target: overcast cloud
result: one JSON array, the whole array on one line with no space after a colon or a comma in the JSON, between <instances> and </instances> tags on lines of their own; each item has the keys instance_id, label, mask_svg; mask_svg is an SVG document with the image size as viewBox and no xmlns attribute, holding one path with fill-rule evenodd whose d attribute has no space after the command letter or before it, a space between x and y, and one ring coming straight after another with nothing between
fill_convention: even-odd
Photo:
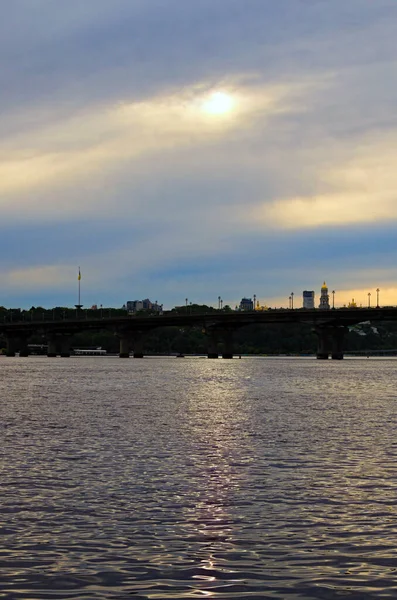
<instances>
[{"instance_id":1,"label":"overcast cloud","mask_svg":"<svg viewBox=\"0 0 397 600\"><path fill-rule=\"evenodd\" d=\"M78 265L82 273L82 300L85 306L96 304L119 306L128 300L149 297L171 307L189 301L217 305L218 295L233 306L241 297L256 294L263 304L287 306L291 290L297 299L304 288L318 291L324 279L335 292L335 301L341 305L354 297L358 303L367 301L367 292L380 287L382 304L397 304L396 264L397 178L394 155L397 141L396 39L397 7L395 0L189 0L0 0L2 15L0 26L0 272L3 283L0 304L26 307L76 304Z\"/></svg>"}]
</instances>

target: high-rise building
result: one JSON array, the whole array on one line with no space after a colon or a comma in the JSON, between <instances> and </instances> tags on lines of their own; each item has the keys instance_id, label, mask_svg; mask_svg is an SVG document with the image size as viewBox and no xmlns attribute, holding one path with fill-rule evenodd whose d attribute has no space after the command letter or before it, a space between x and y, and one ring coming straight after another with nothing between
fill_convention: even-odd
<instances>
[{"instance_id":1,"label":"high-rise building","mask_svg":"<svg viewBox=\"0 0 397 600\"><path fill-rule=\"evenodd\" d=\"M321 291L319 308L329 310L330 308L329 299L328 288L325 281L324 282L322 288L321 286Z\"/></svg>"},{"instance_id":2,"label":"high-rise building","mask_svg":"<svg viewBox=\"0 0 397 600\"><path fill-rule=\"evenodd\" d=\"M242 311L250 311L254 310L254 304L251 298L242 298L239 308Z\"/></svg>"},{"instance_id":3,"label":"high-rise building","mask_svg":"<svg viewBox=\"0 0 397 600\"><path fill-rule=\"evenodd\" d=\"M305 290L304 292L303 290L303 308L310 309L314 309L315 307L315 292L313 291L309 291Z\"/></svg>"},{"instance_id":4,"label":"high-rise building","mask_svg":"<svg viewBox=\"0 0 397 600\"><path fill-rule=\"evenodd\" d=\"M151 311L162 312L164 306L157 303L157 300L154 304L148 299L143 300L127 301L126 305L126 309L131 313L135 313L142 310Z\"/></svg>"}]
</instances>

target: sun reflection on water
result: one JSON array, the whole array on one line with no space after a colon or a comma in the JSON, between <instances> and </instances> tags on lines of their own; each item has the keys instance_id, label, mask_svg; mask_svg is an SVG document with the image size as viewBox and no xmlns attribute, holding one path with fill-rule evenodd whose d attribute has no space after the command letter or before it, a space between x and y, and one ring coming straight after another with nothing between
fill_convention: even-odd
<instances>
[{"instance_id":1,"label":"sun reflection on water","mask_svg":"<svg viewBox=\"0 0 397 600\"><path fill-rule=\"evenodd\" d=\"M266 597L290 598L344 595L349 587L357 597L397 597L395 536L397 457L395 403L391 390L397 388L396 362L348 361L341 365L282 359L236 361L162 360L125 363L105 358L99 371L96 359L73 360L58 365L33 357L5 363L0 373L0 395L8 400L0 404L0 422L4 424L2 484L2 578L7 594L43 600L51 596L115 600L132 595L159 600L212 597L224 600ZM40 394L27 393L26 381L40 384Z\"/></svg>"}]
</instances>

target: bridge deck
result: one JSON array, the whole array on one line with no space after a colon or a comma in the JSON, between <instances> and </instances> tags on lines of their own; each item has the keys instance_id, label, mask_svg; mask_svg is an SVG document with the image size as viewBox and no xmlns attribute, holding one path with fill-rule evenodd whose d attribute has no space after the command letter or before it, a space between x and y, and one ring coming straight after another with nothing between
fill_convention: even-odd
<instances>
[{"instance_id":1,"label":"bridge deck","mask_svg":"<svg viewBox=\"0 0 397 600\"><path fill-rule=\"evenodd\" d=\"M325 310L313 309L277 309L262 311L221 313L217 312L194 314L170 314L143 316L131 315L123 317L88 318L82 313L81 318L39 321L17 321L0 323L0 333L8 334L17 333L33 334L42 331L48 332L71 333L84 330L147 331L161 327L177 326L209 328L238 328L254 324L291 323L306 323L315 326L349 326L367 321L390 321L397 320L397 307L384 307L382 308L349 308Z\"/></svg>"}]
</instances>

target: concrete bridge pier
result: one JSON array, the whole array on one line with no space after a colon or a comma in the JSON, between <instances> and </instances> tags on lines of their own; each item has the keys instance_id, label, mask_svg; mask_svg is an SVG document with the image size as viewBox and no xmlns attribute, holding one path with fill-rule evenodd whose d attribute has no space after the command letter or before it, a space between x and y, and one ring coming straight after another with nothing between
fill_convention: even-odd
<instances>
[{"instance_id":1,"label":"concrete bridge pier","mask_svg":"<svg viewBox=\"0 0 397 600\"><path fill-rule=\"evenodd\" d=\"M326 360L329 358L330 350L330 333L328 328L324 327L317 327L315 329L318 339L317 353L316 355L317 359Z\"/></svg>"},{"instance_id":2,"label":"concrete bridge pier","mask_svg":"<svg viewBox=\"0 0 397 600\"><path fill-rule=\"evenodd\" d=\"M60 347L60 356L63 357L70 357L71 353L70 351L71 341L71 337L69 334L65 334L60 337L59 343Z\"/></svg>"},{"instance_id":3,"label":"concrete bridge pier","mask_svg":"<svg viewBox=\"0 0 397 600\"><path fill-rule=\"evenodd\" d=\"M333 360L342 360L344 357L343 351L344 347L344 339L347 328L342 326L343 327L334 327L332 331L332 356L331 354Z\"/></svg>"},{"instance_id":4,"label":"concrete bridge pier","mask_svg":"<svg viewBox=\"0 0 397 600\"><path fill-rule=\"evenodd\" d=\"M29 355L28 340L28 336L20 336L19 339L19 356L22 357L28 357Z\"/></svg>"},{"instance_id":5,"label":"concrete bridge pier","mask_svg":"<svg viewBox=\"0 0 397 600\"><path fill-rule=\"evenodd\" d=\"M48 336L47 343L48 347L47 352L47 357L56 357L57 355L57 338L55 334L53 334Z\"/></svg>"},{"instance_id":6,"label":"concrete bridge pier","mask_svg":"<svg viewBox=\"0 0 397 600\"><path fill-rule=\"evenodd\" d=\"M130 357L130 353L132 341L131 335L129 333L123 332L118 334L119 336L120 343L119 350L119 357L122 358L128 358Z\"/></svg>"},{"instance_id":7,"label":"concrete bridge pier","mask_svg":"<svg viewBox=\"0 0 397 600\"><path fill-rule=\"evenodd\" d=\"M219 357L218 339L217 332L213 330L211 330L207 332L207 355L209 359L218 359Z\"/></svg>"},{"instance_id":8,"label":"concrete bridge pier","mask_svg":"<svg viewBox=\"0 0 397 600\"><path fill-rule=\"evenodd\" d=\"M227 329L223 331L222 330L223 346L222 358L227 359L232 359L233 357L233 338L234 330L232 329Z\"/></svg>"},{"instance_id":9,"label":"concrete bridge pier","mask_svg":"<svg viewBox=\"0 0 397 600\"><path fill-rule=\"evenodd\" d=\"M16 336L8 335L6 337L6 355L10 357L15 357L18 349L18 339Z\"/></svg>"},{"instance_id":10,"label":"concrete bridge pier","mask_svg":"<svg viewBox=\"0 0 397 600\"><path fill-rule=\"evenodd\" d=\"M134 332L132 339L133 358L143 358L144 356L144 337L142 333L138 332Z\"/></svg>"},{"instance_id":11,"label":"concrete bridge pier","mask_svg":"<svg viewBox=\"0 0 397 600\"><path fill-rule=\"evenodd\" d=\"M132 344L132 348L134 353L134 358L143 358L144 354L143 353L143 346L144 338L142 334L140 337L134 337Z\"/></svg>"}]
</instances>

